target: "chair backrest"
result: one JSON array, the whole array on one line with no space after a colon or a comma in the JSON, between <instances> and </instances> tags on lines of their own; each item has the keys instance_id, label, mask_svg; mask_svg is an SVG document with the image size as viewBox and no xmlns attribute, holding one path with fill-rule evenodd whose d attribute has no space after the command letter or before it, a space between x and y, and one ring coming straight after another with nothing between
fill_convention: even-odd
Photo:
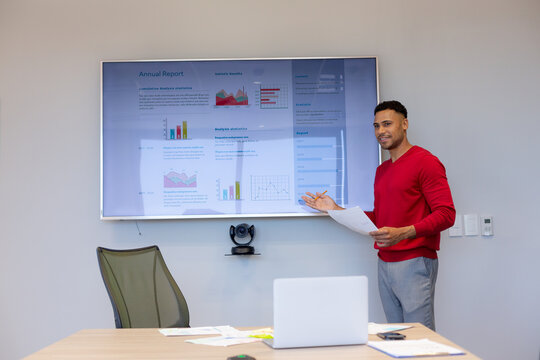
<instances>
[{"instance_id":1,"label":"chair backrest","mask_svg":"<svg viewBox=\"0 0 540 360\"><path fill-rule=\"evenodd\" d=\"M98 247L97 253L100 270L112 304L117 328L155 328L178 327L189 327L189 313L186 301L177 284L170 273L157 246L150 246L145 248L124 250L115 250Z\"/></svg>"}]
</instances>

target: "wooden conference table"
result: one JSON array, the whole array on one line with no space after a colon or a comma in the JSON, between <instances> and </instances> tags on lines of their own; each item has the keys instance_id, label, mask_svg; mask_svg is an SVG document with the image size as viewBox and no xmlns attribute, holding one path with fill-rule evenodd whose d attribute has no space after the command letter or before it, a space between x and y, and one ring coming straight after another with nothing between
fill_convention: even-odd
<instances>
[{"instance_id":1,"label":"wooden conference table","mask_svg":"<svg viewBox=\"0 0 540 360\"><path fill-rule=\"evenodd\" d=\"M94 330L82 330L47 347L27 357L32 360L45 359L187 359L199 360L216 359L224 360L231 356L242 354L247 354L259 360L274 359L292 360L369 359L391 359L393 358L366 345L357 345L274 350L265 344L260 342L222 347L199 345L185 342L186 339L201 338L202 336L167 337L159 333L158 329L96 329ZM458 360L480 359L474 355L420 324L414 323L412 328L399 331L411 339L420 339L425 338L464 350L466 354L449 357ZM369 340L380 340L376 335L369 335ZM422 359L441 359L441 357L422 357ZM242 330L255 329L257 328L240 328Z\"/></svg>"}]
</instances>

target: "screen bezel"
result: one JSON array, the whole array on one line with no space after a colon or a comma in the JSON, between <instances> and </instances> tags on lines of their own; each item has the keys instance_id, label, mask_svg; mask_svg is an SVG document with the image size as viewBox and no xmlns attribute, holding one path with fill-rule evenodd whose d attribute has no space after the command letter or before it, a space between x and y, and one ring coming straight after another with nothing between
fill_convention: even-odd
<instances>
[{"instance_id":1,"label":"screen bezel","mask_svg":"<svg viewBox=\"0 0 540 360\"><path fill-rule=\"evenodd\" d=\"M104 216L104 185L103 170L104 164L103 157L104 153L103 148L103 68L104 63L129 62L169 62L228 61L248 61L271 60L320 60L343 59L375 59L376 95L377 103L380 103L379 82L379 65L377 56L322 56L318 57L274 57L252 58L217 58L195 59L154 59L132 60L101 60L100 63L100 220L152 220L197 219L260 218L276 218L301 217L328 216L328 214L320 212L308 213L264 213L228 214L200 214L178 215L146 215L124 216ZM378 144L378 164L380 165L382 161L382 149Z\"/></svg>"}]
</instances>

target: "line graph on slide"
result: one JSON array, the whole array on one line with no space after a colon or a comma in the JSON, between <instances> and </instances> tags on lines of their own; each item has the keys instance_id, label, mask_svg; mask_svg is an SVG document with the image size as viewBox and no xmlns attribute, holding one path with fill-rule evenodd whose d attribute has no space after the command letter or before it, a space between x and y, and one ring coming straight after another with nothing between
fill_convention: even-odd
<instances>
[{"instance_id":1,"label":"line graph on slide","mask_svg":"<svg viewBox=\"0 0 540 360\"><path fill-rule=\"evenodd\" d=\"M254 201L283 200L290 200L289 181L289 175L258 175L256 176L251 176L251 200Z\"/></svg>"}]
</instances>

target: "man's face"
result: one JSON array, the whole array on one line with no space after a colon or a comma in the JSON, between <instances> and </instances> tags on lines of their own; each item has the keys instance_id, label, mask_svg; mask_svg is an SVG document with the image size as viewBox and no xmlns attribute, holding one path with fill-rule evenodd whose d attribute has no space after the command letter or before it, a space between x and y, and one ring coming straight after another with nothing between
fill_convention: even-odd
<instances>
[{"instance_id":1,"label":"man's face","mask_svg":"<svg viewBox=\"0 0 540 360\"><path fill-rule=\"evenodd\" d=\"M403 115L392 110L384 110L376 113L373 125L374 125L375 135L382 148L386 150L391 150L397 148L402 143L406 136L406 131L408 127L408 120Z\"/></svg>"}]
</instances>

